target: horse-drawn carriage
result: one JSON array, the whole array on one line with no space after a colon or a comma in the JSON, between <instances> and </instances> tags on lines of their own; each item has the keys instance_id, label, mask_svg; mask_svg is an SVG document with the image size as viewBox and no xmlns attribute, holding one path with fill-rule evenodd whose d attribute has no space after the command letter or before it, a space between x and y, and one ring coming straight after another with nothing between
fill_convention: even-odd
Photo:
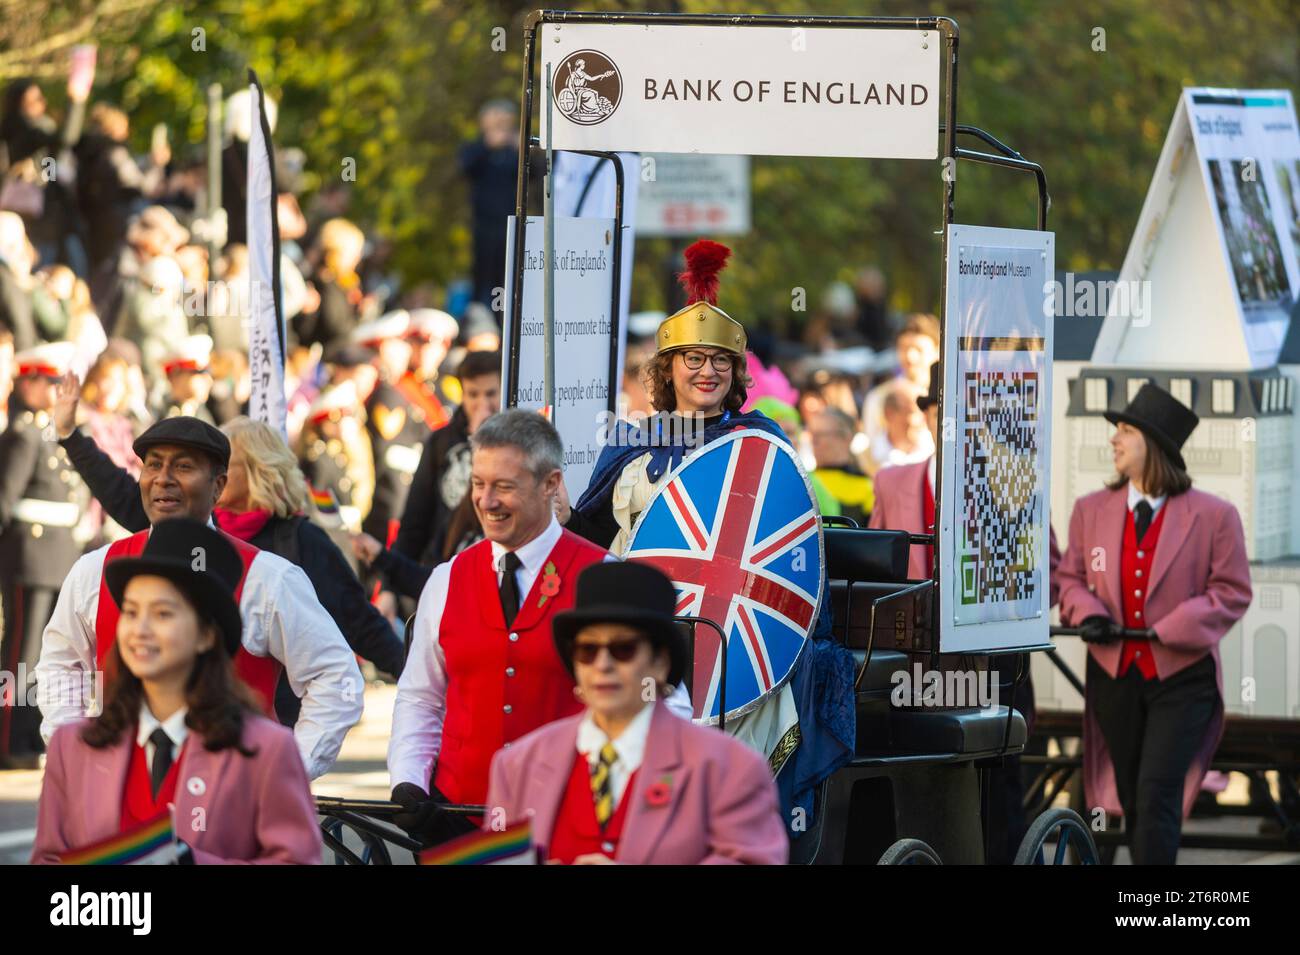
<instances>
[{"instance_id":1,"label":"horse-drawn carriage","mask_svg":"<svg viewBox=\"0 0 1300 955\"><path fill-rule=\"evenodd\" d=\"M1008 702L1025 675L1024 650L1047 649L1047 425L1051 390L1052 331L1042 300L1052 277L1053 243L1046 229L1048 202L1044 170L981 130L956 123L957 26L950 18L815 17L539 12L525 24L521 148L572 149L611 162L616 172L608 411L615 411L618 361L619 265L625 180L615 149L788 154L793 140L775 138L751 107L722 125L685 111L675 119L711 143L720 135L739 137L712 150L680 139L655 147L654 124L638 123L641 60L652 47L719 41L746 62L760 50L796 75L810 60L786 55L815 35L849 72L864 62L861 43L880 44L880 53L913 78L909 119L865 123L794 110L790 121L809 123L794 152L799 155L938 158L942 164L943 330L940 405L942 420L962 423L938 445L934 534L865 529L841 523L817 529L820 572L811 612L830 606L831 638L853 657L856 735L850 760L818 786L808 829L792 839L791 861L806 863L985 861L981 798L992 769L1026 745L1026 720L1010 704L894 699L899 675L934 673L953 684L990 679L1006 660L1016 672L997 690ZM595 50L623 70L607 89L630 99L613 122L575 125L547 119L537 140L531 137L540 67ZM1038 188L1036 231L954 226L956 166L962 160L1032 175ZM320 799L327 843L341 862L388 862L390 844L414 850L412 841L381 821L395 806ZM1019 855L1023 861L1043 861L1045 845L1055 844L1054 860L1096 861L1095 847L1081 818L1058 808L1035 819ZM521 322L508 323L505 390L511 406L520 402ZM525 228L514 229L509 313L524 315ZM725 621L701 597L687 622L693 638L699 625L719 631L722 674L727 674ZM721 729L727 718L725 678L700 695ZM542 404L553 407L553 346L533 357L545 373ZM926 579L908 579L912 547L934 548ZM523 222L528 210L530 163L520 163L516 219ZM589 440L590 423L574 415L572 441L579 447ZM992 151L961 148L957 136L977 139ZM554 315L548 310L541 324L553 337ZM736 81L738 98L754 85ZM966 499L972 486L980 490L979 502ZM548 111L555 84L544 86ZM729 63L720 53L701 62Z\"/></svg>"},{"instance_id":2,"label":"horse-drawn carriage","mask_svg":"<svg viewBox=\"0 0 1300 955\"><path fill-rule=\"evenodd\" d=\"M926 672L954 673L967 680L975 669L988 675L998 663L934 652L932 582L907 580L909 546L925 546L930 539L902 531L862 529L838 519L823 529L833 638L854 654L857 740L852 759L819 785L809 827L790 841L792 864L893 864L982 863L986 852L980 800L988 773L1006 757L1021 754L1026 742L1025 716L1009 705L926 706L894 705L899 674L911 674L917 664ZM417 853L421 845L384 820L400 809L391 803L321 797L318 802L325 842L339 864L391 864L396 850ZM1083 820L1072 810L1044 805L1022 842L1016 862L1097 862L1097 850ZM1018 653L991 659L1010 662L1015 671L997 695L1012 698L1016 684L1028 675ZM703 625L723 633L715 621L685 616L678 619L690 634ZM448 806L446 812L478 814L483 806Z\"/></svg>"}]
</instances>

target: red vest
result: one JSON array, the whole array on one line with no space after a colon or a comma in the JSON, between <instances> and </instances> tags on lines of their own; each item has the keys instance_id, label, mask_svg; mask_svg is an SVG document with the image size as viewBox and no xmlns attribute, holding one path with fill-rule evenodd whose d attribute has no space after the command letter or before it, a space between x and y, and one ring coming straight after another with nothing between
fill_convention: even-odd
<instances>
[{"instance_id":1,"label":"red vest","mask_svg":"<svg viewBox=\"0 0 1300 955\"><path fill-rule=\"evenodd\" d=\"M254 656L241 646L234 659L235 672L254 692L262 703L264 714L275 719L274 705L275 691L282 669L281 663L270 657ZM106 684L113 676L104 669L109 649L116 641L120 609L113 598L105 581L101 578L95 628L97 670L105 673ZM103 566L118 558L140 556L150 533L147 529L109 545ZM234 595L237 602L242 599L242 590L250 565L260 550L221 531L238 552L244 569Z\"/></svg>"},{"instance_id":2,"label":"red vest","mask_svg":"<svg viewBox=\"0 0 1300 955\"><path fill-rule=\"evenodd\" d=\"M625 818L634 793L639 770L631 776L621 798L602 832L596 817L594 797L590 786L590 763L583 754L578 753L569 781L552 830L552 844L547 849L547 857L569 865L580 855L601 853L610 858L615 858Z\"/></svg>"},{"instance_id":3,"label":"red vest","mask_svg":"<svg viewBox=\"0 0 1300 955\"><path fill-rule=\"evenodd\" d=\"M1134 513L1130 511L1126 520L1120 561L1121 599L1124 627L1131 629L1146 629L1149 625L1144 616L1148 583L1166 508L1162 506L1152 520L1143 537L1141 549L1137 543ZM1134 663L1143 677L1149 680L1158 677L1149 641L1125 640L1122 645L1121 656L1117 674L1122 677Z\"/></svg>"},{"instance_id":4,"label":"red vest","mask_svg":"<svg viewBox=\"0 0 1300 955\"><path fill-rule=\"evenodd\" d=\"M485 539L456 556L451 564L448 595L438 634L447 676L446 710L434 785L453 802L479 804L486 800L490 760L498 749L551 721L580 712L584 708L573 694L574 683L552 644L551 616L572 606L578 576L585 567L604 560L607 552L566 530L547 558L560 579L559 593L542 601L543 570L522 602L512 629L506 630L500 601L497 571L493 568L491 543Z\"/></svg>"},{"instance_id":5,"label":"red vest","mask_svg":"<svg viewBox=\"0 0 1300 955\"><path fill-rule=\"evenodd\" d=\"M181 758L189 741L189 735L164 779L156 799L153 795L150 770L145 748L133 743L133 753L123 794L119 831L126 832L141 824L157 817L174 800Z\"/></svg>"}]
</instances>

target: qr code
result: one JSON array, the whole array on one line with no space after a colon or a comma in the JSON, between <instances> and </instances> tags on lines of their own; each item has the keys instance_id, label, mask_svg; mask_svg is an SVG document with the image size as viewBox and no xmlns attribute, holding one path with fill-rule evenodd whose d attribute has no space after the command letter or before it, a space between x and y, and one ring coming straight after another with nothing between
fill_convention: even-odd
<instances>
[{"instance_id":1,"label":"qr code","mask_svg":"<svg viewBox=\"0 0 1300 955\"><path fill-rule=\"evenodd\" d=\"M1037 572L1037 523L1041 494L1038 476L1039 449L1040 377L1037 372L1000 372L980 371L965 373L958 504L959 525L958 546L961 603L970 605L995 604L1034 599L1038 594L1040 576Z\"/></svg>"}]
</instances>

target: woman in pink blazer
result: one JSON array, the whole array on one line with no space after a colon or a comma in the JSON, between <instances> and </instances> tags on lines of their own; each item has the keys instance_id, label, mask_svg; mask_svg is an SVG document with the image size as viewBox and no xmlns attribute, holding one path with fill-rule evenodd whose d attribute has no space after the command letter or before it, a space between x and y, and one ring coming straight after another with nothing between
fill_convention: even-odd
<instances>
[{"instance_id":1,"label":"woman in pink blazer","mask_svg":"<svg viewBox=\"0 0 1300 955\"><path fill-rule=\"evenodd\" d=\"M241 620L233 594L242 568L239 556L219 532L187 517L156 523L141 557L115 560L105 570L106 583L121 609L115 644L107 658L108 690L101 715L60 728L51 739L40 802L32 863L58 863L62 854L129 831L170 811L184 860L205 864L258 863L319 864L323 848L307 777L290 731L262 717L248 690L236 678L230 658L240 645Z\"/></svg>"},{"instance_id":2,"label":"woman in pink blazer","mask_svg":"<svg viewBox=\"0 0 1300 955\"><path fill-rule=\"evenodd\" d=\"M614 562L592 565L578 579L575 609L555 616L552 633L561 658L572 671L587 712L543 726L495 755L491 768L485 827L532 818L533 843L547 862L571 864L781 864L788 860L788 842L779 812L776 786L761 755L718 730L699 726L673 715L662 703L666 687L681 681L688 661L684 638L671 619L675 602L674 586L660 571L643 564Z\"/></svg>"},{"instance_id":3,"label":"woman in pink blazer","mask_svg":"<svg viewBox=\"0 0 1300 955\"><path fill-rule=\"evenodd\" d=\"M1105 489L1077 500L1071 519L1068 546L1058 570L1062 622L1080 627L1089 646L1084 739L1085 784L1089 805L1124 815L1132 859L1137 864L1174 864L1183 820L1189 812L1223 730L1222 672L1217 644L1251 604L1251 586L1242 524L1235 507L1224 499L1192 489L1180 449L1199 421L1194 413L1156 385L1145 384L1124 411L1104 415L1118 428L1111 440L1117 476ZM1116 629L1148 630L1149 641L1118 639Z\"/></svg>"}]
</instances>

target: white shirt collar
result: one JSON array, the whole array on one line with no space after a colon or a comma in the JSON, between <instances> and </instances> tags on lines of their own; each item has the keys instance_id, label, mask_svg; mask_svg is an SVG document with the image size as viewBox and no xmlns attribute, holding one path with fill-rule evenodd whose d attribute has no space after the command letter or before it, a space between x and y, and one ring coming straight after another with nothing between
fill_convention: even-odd
<instances>
[{"instance_id":1,"label":"white shirt collar","mask_svg":"<svg viewBox=\"0 0 1300 955\"><path fill-rule=\"evenodd\" d=\"M188 708L182 707L165 721L159 721L149 708L147 702L142 700L140 710L137 734L137 744L143 748L152 745L149 741L155 730L161 727L173 743L173 755L183 744L188 732L185 722ZM152 752L148 754L152 764Z\"/></svg>"},{"instance_id":2,"label":"white shirt collar","mask_svg":"<svg viewBox=\"0 0 1300 955\"><path fill-rule=\"evenodd\" d=\"M629 723L613 744L618 754L620 762L629 774L639 768L643 758L654 707L652 703L647 703ZM597 726L589 707L579 724L576 748L592 762L596 761L600 750L609 739L606 733Z\"/></svg>"},{"instance_id":3,"label":"white shirt collar","mask_svg":"<svg viewBox=\"0 0 1300 955\"><path fill-rule=\"evenodd\" d=\"M1127 485L1128 491L1127 505L1129 512L1133 511L1138 502L1144 499L1150 503L1153 516L1161 507L1166 500L1167 496L1152 497L1141 493L1130 480Z\"/></svg>"},{"instance_id":4,"label":"white shirt collar","mask_svg":"<svg viewBox=\"0 0 1300 955\"><path fill-rule=\"evenodd\" d=\"M550 523L540 535L515 550L515 552L522 564L520 571L534 576L561 537L562 529L552 511ZM508 550L496 542L491 543L494 569L501 571L501 559Z\"/></svg>"}]
</instances>

